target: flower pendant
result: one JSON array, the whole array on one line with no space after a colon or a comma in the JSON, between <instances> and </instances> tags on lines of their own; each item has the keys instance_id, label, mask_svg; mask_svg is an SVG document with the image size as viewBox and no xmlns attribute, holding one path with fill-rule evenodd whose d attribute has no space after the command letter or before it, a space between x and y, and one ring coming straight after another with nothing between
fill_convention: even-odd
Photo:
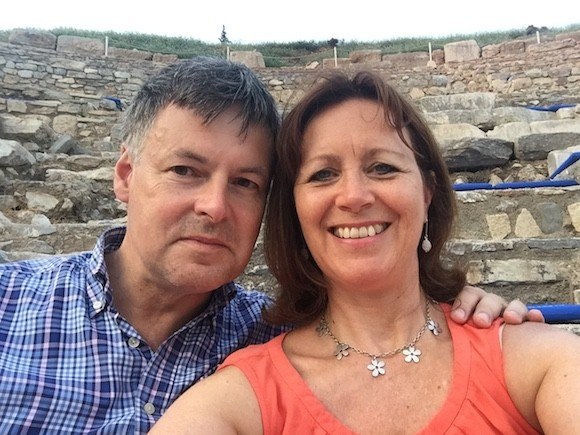
<instances>
[{"instance_id":1,"label":"flower pendant","mask_svg":"<svg viewBox=\"0 0 580 435\"><path fill-rule=\"evenodd\" d=\"M348 348L349 350L349 345L345 343L341 343L337 344L336 349L334 353L334 356L338 359L336 360L340 360L344 357L345 357L349 355Z\"/></svg>"},{"instance_id":2,"label":"flower pendant","mask_svg":"<svg viewBox=\"0 0 580 435\"><path fill-rule=\"evenodd\" d=\"M405 356L405 362L409 363L411 362L418 363L419 361L419 356L421 355L421 351L413 346L410 346L402 351L402 352Z\"/></svg>"},{"instance_id":3,"label":"flower pendant","mask_svg":"<svg viewBox=\"0 0 580 435\"><path fill-rule=\"evenodd\" d=\"M438 323L431 319L429 319L427 323L427 326L429 330L434 334L432 335L439 335L440 332L441 334L441 330L439 327Z\"/></svg>"},{"instance_id":4,"label":"flower pendant","mask_svg":"<svg viewBox=\"0 0 580 435\"><path fill-rule=\"evenodd\" d=\"M368 370L371 371L373 377L377 377L380 375L384 375L386 372L384 366L385 368L385 362L375 357L371 361L371 362L367 367Z\"/></svg>"}]
</instances>

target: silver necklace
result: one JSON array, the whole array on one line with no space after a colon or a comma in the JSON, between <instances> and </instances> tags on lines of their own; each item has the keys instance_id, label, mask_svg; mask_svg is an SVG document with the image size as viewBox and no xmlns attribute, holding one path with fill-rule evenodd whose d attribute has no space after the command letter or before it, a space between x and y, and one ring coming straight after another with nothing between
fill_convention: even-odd
<instances>
[{"instance_id":1,"label":"silver necklace","mask_svg":"<svg viewBox=\"0 0 580 435\"><path fill-rule=\"evenodd\" d=\"M375 354L362 350L348 343L340 341L332 332L327 321L325 314L322 315L320 322L316 329L320 337L326 335L332 338L336 345L334 356L339 360L349 356L349 349L357 353L371 358L371 362L366 366L374 378L386 374L386 365L384 359L402 353L406 363L418 363L422 352L415 346L426 330L431 331L433 335L438 335L441 331L437 322L432 319L430 315L430 304L427 299L425 310L425 322L411 341L406 344L391 351Z\"/></svg>"}]
</instances>

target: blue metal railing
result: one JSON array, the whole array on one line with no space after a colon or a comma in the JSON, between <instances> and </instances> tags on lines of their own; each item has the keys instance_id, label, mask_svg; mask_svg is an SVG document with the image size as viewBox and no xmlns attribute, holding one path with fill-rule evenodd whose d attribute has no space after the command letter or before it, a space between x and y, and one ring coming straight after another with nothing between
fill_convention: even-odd
<instances>
[{"instance_id":1,"label":"blue metal railing","mask_svg":"<svg viewBox=\"0 0 580 435\"><path fill-rule=\"evenodd\" d=\"M573 323L580 322L580 304L528 304L528 309L537 309L541 311L547 323Z\"/></svg>"}]
</instances>

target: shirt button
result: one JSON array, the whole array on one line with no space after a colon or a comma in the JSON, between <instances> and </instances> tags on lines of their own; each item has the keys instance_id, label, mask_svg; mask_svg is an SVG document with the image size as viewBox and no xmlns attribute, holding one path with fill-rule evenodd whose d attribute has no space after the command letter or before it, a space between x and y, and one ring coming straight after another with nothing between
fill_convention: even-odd
<instances>
[{"instance_id":1,"label":"shirt button","mask_svg":"<svg viewBox=\"0 0 580 435\"><path fill-rule=\"evenodd\" d=\"M140 340L134 337L130 337L128 340L128 343L129 347L133 348L137 348L140 344Z\"/></svg>"},{"instance_id":2,"label":"shirt button","mask_svg":"<svg viewBox=\"0 0 580 435\"><path fill-rule=\"evenodd\" d=\"M102 301L94 301L92 305L94 310L98 311L102 309L104 304L103 303Z\"/></svg>"},{"instance_id":3,"label":"shirt button","mask_svg":"<svg viewBox=\"0 0 580 435\"><path fill-rule=\"evenodd\" d=\"M155 406L151 403L146 403L143 408L146 414L151 415L155 412Z\"/></svg>"}]
</instances>

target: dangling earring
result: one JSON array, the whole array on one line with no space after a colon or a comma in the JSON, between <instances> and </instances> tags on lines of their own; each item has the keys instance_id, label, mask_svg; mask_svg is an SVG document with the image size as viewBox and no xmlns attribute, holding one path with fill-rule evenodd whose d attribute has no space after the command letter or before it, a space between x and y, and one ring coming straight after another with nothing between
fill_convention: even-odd
<instances>
[{"instance_id":1,"label":"dangling earring","mask_svg":"<svg viewBox=\"0 0 580 435\"><path fill-rule=\"evenodd\" d=\"M421 244L422 250L426 253L428 253L432 248L432 244L429 239L428 236L428 218L425 223L424 233L424 237L423 240Z\"/></svg>"}]
</instances>

